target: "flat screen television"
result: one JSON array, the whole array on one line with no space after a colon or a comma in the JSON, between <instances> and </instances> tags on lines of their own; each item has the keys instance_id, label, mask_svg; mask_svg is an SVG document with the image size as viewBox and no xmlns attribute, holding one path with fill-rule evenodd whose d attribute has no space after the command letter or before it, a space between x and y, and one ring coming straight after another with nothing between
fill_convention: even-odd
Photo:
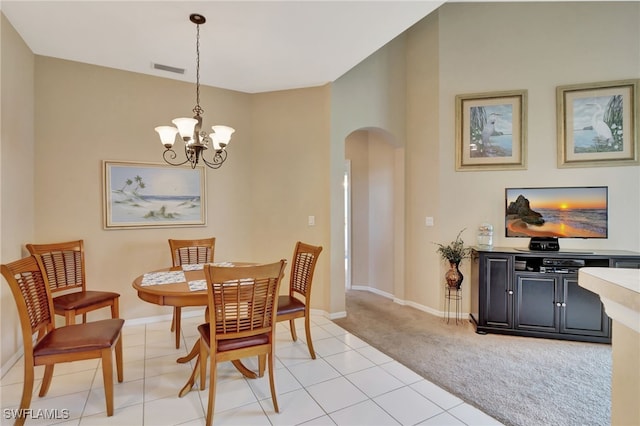
<instances>
[{"instance_id":1,"label":"flat screen television","mask_svg":"<svg viewBox=\"0 0 640 426\"><path fill-rule=\"evenodd\" d=\"M608 237L608 186L596 186L592 187L552 187L530 188L505 188L505 237L523 237L530 238L534 241L552 241L558 238L598 238L602 239ZM558 249L557 245L549 250Z\"/></svg>"}]
</instances>

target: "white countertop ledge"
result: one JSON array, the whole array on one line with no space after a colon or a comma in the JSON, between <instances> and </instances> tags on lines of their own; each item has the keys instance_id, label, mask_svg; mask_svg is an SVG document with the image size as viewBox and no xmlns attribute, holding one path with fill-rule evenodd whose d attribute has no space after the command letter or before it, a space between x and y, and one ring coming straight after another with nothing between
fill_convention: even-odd
<instances>
[{"instance_id":1,"label":"white countertop ledge","mask_svg":"<svg viewBox=\"0 0 640 426\"><path fill-rule=\"evenodd\" d=\"M612 319L621 323L635 331L640 333L640 269L614 268L587 267L579 269L578 280L579 285L599 295L604 305L606 312Z\"/></svg>"}]
</instances>

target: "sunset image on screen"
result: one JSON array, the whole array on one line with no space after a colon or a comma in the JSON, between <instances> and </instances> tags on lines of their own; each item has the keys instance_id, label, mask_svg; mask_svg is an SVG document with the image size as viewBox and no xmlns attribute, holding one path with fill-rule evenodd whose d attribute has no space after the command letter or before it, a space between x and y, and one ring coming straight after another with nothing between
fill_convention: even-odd
<instances>
[{"instance_id":1,"label":"sunset image on screen","mask_svg":"<svg viewBox=\"0 0 640 426\"><path fill-rule=\"evenodd\" d=\"M607 238L607 187L567 187L565 188L511 188L506 190L506 237L554 237L577 238Z\"/></svg>"},{"instance_id":2,"label":"sunset image on screen","mask_svg":"<svg viewBox=\"0 0 640 426\"><path fill-rule=\"evenodd\" d=\"M547 188L541 189L529 189L521 191L524 196L530 201L531 208L552 209L566 210L573 209L602 209L606 208L607 199L606 198L606 190L599 188L555 188L551 191Z\"/></svg>"}]
</instances>

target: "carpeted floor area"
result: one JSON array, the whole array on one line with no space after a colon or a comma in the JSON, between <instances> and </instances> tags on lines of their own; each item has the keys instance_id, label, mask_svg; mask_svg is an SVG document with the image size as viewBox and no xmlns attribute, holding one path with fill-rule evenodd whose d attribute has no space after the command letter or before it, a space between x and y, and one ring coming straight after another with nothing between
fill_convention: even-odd
<instances>
[{"instance_id":1,"label":"carpeted floor area","mask_svg":"<svg viewBox=\"0 0 640 426\"><path fill-rule=\"evenodd\" d=\"M402 306L384 297L365 291L347 291L346 304L347 317L334 322L405 365L426 378L507 425L521 426L560 425L610 425L611 363L611 345L490 334L477 335L472 324L466 320L456 325L454 320L447 324L443 319L407 306Z\"/></svg>"}]
</instances>

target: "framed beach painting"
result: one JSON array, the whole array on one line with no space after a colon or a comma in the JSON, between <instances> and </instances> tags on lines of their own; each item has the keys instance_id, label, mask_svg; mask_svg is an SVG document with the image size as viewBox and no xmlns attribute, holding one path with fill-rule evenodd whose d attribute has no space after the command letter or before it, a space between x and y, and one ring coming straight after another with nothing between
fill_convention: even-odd
<instances>
[{"instance_id":1,"label":"framed beach painting","mask_svg":"<svg viewBox=\"0 0 640 426\"><path fill-rule=\"evenodd\" d=\"M161 164L111 161L103 161L103 184L104 200L103 204L104 228L109 229L206 226L206 204L205 199L206 187L205 170L202 166L194 169L186 167L178 167Z\"/></svg>"},{"instance_id":2,"label":"framed beach painting","mask_svg":"<svg viewBox=\"0 0 640 426\"><path fill-rule=\"evenodd\" d=\"M477 170L495 170L526 169L526 125L527 91L523 90L473 94L456 96L456 170L460 171Z\"/></svg>"},{"instance_id":3,"label":"framed beach painting","mask_svg":"<svg viewBox=\"0 0 640 426\"><path fill-rule=\"evenodd\" d=\"M639 165L638 148L638 80L621 80L556 87L557 106L558 158L558 168L633 165Z\"/></svg>"}]
</instances>

